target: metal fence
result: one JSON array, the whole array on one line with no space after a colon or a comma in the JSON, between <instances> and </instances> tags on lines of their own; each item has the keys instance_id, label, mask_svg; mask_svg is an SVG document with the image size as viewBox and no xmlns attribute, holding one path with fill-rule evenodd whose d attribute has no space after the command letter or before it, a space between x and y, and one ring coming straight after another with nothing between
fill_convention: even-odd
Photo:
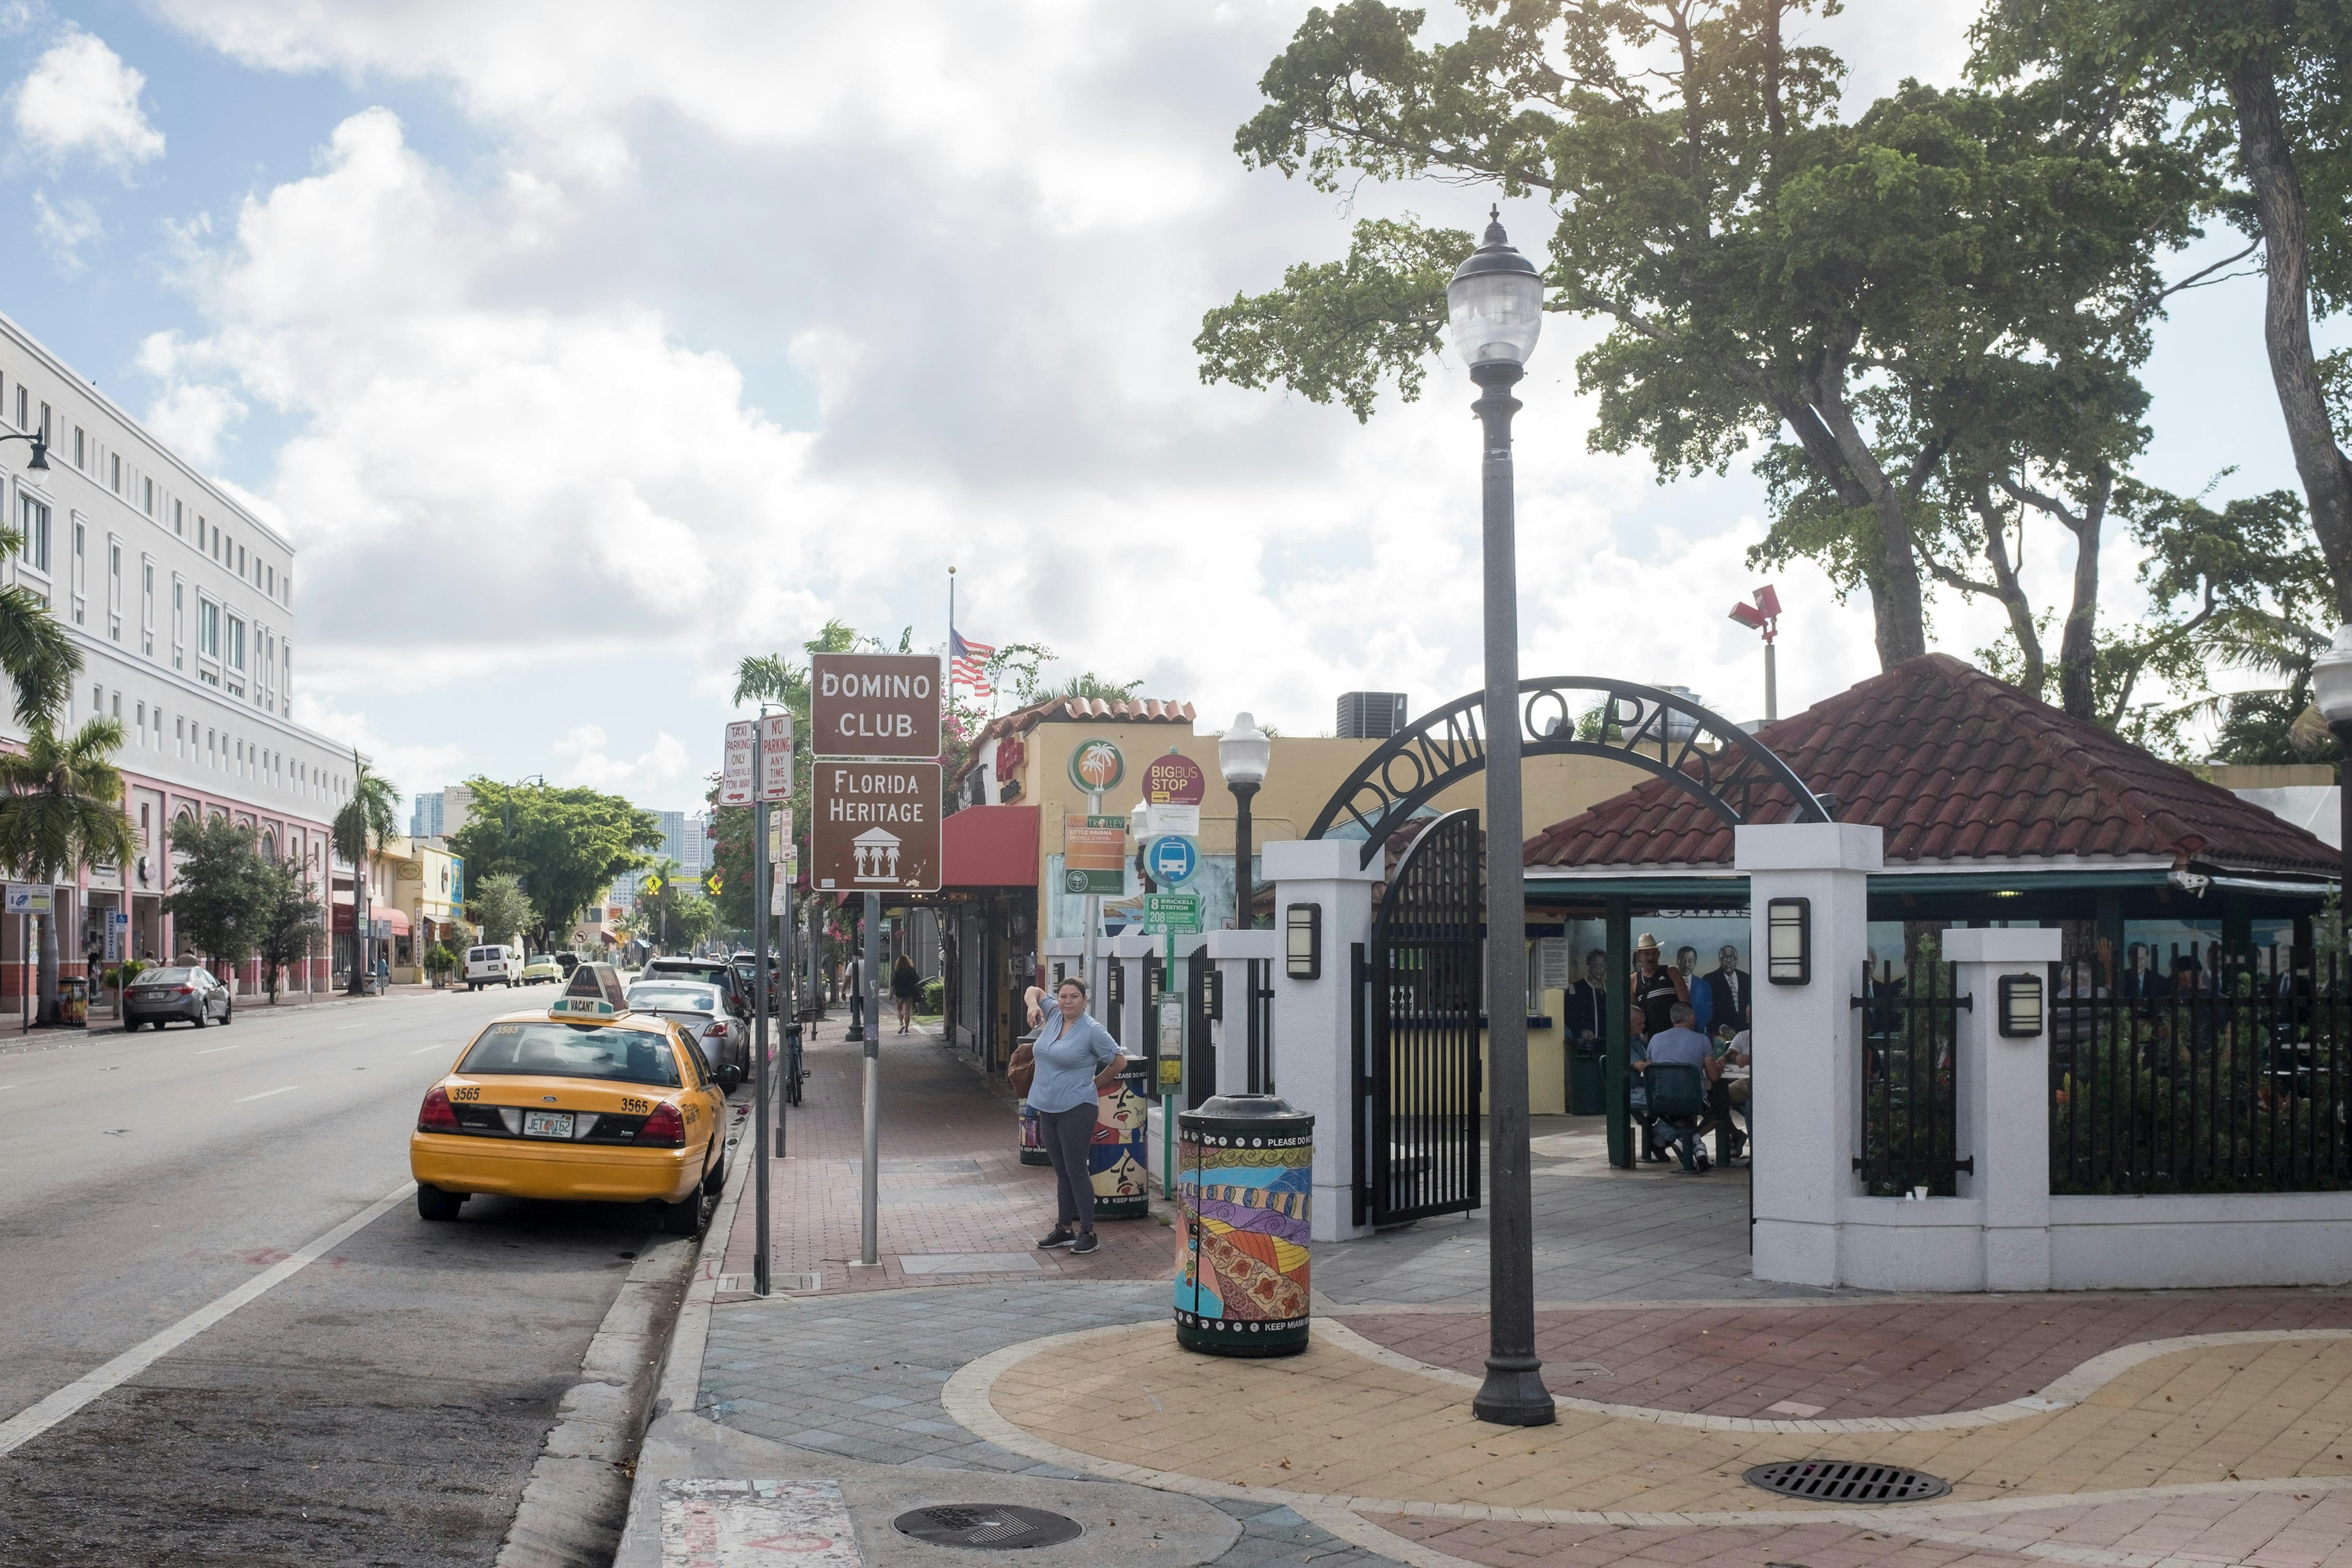
<instances>
[{"instance_id":1,"label":"metal fence","mask_svg":"<svg viewBox=\"0 0 2352 1568\"><path fill-rule=\"evenodd\" d=\"M1958 1155L1956 1059L1958 1012L1972 1008L1972 998L1957 994L1957 964L1923 961L1897 978L1891 964L1864 965L1862 993L1849 999L1864 1014L1861 1151L1853 1162L1868 1196L1905 1196L1924 1188L1930 1196L1955 1196L1957 1174L1974 1172L1973 1158Z\"/></svg>"},{"instance_id":2,"label":"metal fence","mask_svg":"<svg viewBox=\"0 0 2352 1568\"><path fill-rule=\"evenodd\" d=\"M2125 1194L2328 1190L2352 1185L2352 1138L2347 1125L2352 1093L2352 977L2335 954L2324 955L2317 975L2270 948L2237 953L2175 950L2163 966L2136 973L2114 989L2095 983L2088 962L2052 966L2050 984L2051 1096L2051 1191L2063 1194Z\"/></svg>"}]
</instances>

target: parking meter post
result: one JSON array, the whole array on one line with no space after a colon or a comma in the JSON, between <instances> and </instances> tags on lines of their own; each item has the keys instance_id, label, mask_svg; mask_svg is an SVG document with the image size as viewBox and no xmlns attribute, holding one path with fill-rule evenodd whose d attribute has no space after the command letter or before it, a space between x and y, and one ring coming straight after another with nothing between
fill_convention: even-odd
<instances>
[{"instance_id":1,"label":"parking meter post","mask_svg":"<svg viewBox=\"0 0 2352 1568\"><path fill-rule=\"evenodd\" d=\"M754 827L753 852L754 953L753 1002L754 1026L753 1068L755 1082L753 1142L755 1193L755 1244L753 1262L753 1292L758 1298L769 1295L771 1287L771 1180L768 1117L772 1082L767 1025L768 992L767 824L769 806L761 796L763 746L753 746Z\"/></svg>"},{"instance_id":2,"label":"parking meter post","mask_svg":"<svg viewBox=\"0 0 2352 1568\"><path fill-rule=\"evenodd\" d=\"M878 1027L868 1029L864 1039L863 1152L860 1200L860 1261L866 1267L878 1266L878 1120L879 1100L878 1064ZM881 912L879 894L868 893L864 896L864 976L866 995L877 996Z\"/></svg>"}]
</instances>

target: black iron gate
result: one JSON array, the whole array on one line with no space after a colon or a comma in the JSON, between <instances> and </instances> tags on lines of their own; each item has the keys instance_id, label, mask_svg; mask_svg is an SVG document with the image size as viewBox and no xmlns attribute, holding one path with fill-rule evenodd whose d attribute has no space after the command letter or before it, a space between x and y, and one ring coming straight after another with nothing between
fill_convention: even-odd
<instances>
[{"instance_id":1,"label":"black iron gate","mask_svg":"<svg viewBox=\"0 0 2352 1568\"><path fill-rule=\"evenodd\" d=\"M1850 997L1850 1006L1864 1013L1860 1152L1852 1162L1868 1196L1901 1197L1924 1189L1928 1196L1955 1196L1957 1174L1974 1173L1973 1156L1958 1153L1957 1133L1958 1012L1973 1010L1973 997L1957 994L1957 964L1931 961L1913 963L1907 975L1896 977L1890 963L1874 973L1864 963L1863 994Z\"/></svg>"},{"instance_id":2,"label":"black iron gate","mask_svg":"<svg viewBox=\"0 0 2352 1568\"><path fill-rule=\"evenodd\" d=\"M1366 1117L1356 1144L1356 1223L1378 1226L1476 1208L1480 1203L1480 1127L1481 859L1477 812L1467 808L1438 817L1416 838L1399 865L1376 913L1369 946L1353 948L1358 1100Z\"/></svg>"}]
</instances>

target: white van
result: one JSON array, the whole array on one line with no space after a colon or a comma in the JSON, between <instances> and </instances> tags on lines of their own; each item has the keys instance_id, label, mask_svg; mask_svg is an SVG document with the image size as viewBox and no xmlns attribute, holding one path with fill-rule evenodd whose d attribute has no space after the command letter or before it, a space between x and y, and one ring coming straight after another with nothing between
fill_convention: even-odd
<instances>
[{"instance_id":1,"label":"white van","mask_svg":"<svg viewBox=\"0 0 2352 1568\"><path fill-rule=\"evenodd\" d=\"M518 983L524 961L519 950L508 944L475 946L467 951L465 975L469 990L478 991L486 984L501 984L510 987Z\"/></svg>"}]
</instances>

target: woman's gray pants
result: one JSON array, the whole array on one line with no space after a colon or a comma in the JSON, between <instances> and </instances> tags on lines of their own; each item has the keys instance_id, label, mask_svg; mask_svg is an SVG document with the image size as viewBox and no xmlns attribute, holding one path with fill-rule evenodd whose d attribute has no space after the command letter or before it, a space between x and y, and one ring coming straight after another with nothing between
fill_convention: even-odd
<instances>
[{"instance_id":1,"label":"woman's gray pants","mask_svg":"<svg viewBox=\"0 0 2352 1568\"><path fill-rule=\"evenodd\" d=\"M1090 1149L1097 1120L1098 1101L1091 1099L1067 1110L1037 1112L1040 1137L1056 1173L1057 1225L1090 1232L1094 1227L1094 1194L1090 1167Z\"/></svg>"}]
</instances>

